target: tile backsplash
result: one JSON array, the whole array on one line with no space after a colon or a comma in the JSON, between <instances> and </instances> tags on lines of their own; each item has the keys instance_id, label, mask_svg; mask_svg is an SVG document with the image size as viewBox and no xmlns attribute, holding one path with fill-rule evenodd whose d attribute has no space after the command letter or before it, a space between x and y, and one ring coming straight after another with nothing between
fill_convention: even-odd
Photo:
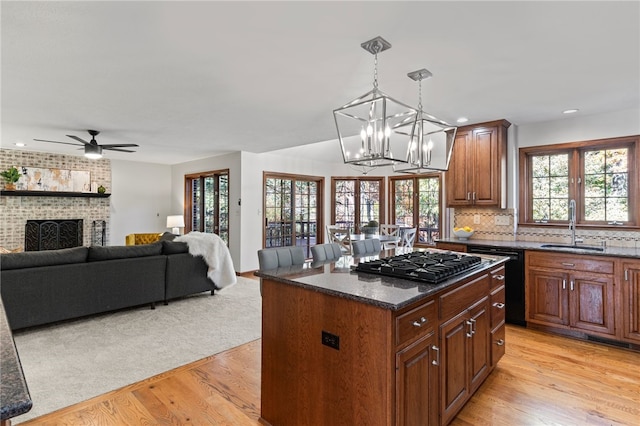
<instances>
[{"instance_id":1,"label":"tile backsplash","mask_svg":"<svg viewBox=\"0 0 640 426\"><path fill-rule=\"evenodd\" d=\"M506 241L521 241L563 243L569 243L572 235L567 227L537 227L517 226L516 210L512 209L468 208L459 208L452 211L452 227L471 226L475 231L472 239ZM591 245L600 245L604 240L608 246L640 248L640 232L625 230L614 231L610 230L587 230L578 228L576 232L576 239L582 239L584 244Z\"/></svg>"}]
</instances>

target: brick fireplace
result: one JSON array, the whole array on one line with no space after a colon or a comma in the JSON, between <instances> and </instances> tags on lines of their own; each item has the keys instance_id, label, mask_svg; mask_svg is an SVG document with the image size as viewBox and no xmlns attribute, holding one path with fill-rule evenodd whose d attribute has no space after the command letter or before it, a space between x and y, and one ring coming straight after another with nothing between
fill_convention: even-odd
<instances>
[{"instance_id":1,"label":"brick fireplace","mask_svg":"<svg viewBox=\"0 0 640 426\"><path fill-rule=\"evenodd\" d=\"M88 245L93 244L94 240L92 223L105 224L100 228L106 231L101 241L108 242L109 238L108 233L109 229L111 207L109 198L94 198L66 196L49 197L45 196L4 196L0 197L0 246L10 250L25 248L25 233L27 221L42 221L50 219L61 220L82 220L80 245ZM75 156L46 153L32 152L14 149L0 149L0 170L4 170L11 166L27 166L41 168L55 168L71 170L86 170L91 172L91 181L104 186L109 194L111 190L111 163L109 159L89 160L81 156Z\"/></svg>"}]
</instances>

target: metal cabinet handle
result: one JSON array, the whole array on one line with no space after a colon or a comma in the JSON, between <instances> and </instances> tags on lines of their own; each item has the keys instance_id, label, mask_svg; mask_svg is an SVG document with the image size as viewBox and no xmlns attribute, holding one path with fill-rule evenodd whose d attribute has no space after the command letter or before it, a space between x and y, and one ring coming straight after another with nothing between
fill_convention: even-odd
<instances>
[{"instance_id":1,"label":"metal cabinet handle","mask_svg":"<svg viewBox=\"0 0 640 426\"><path fill-rule=\"evenodd\" d=\"M470 200L471 198L471 193L469 192L467 192L467 195L466 200Z\"/></svg>"},{"instance_id":2,"label":"metal cabinet handle","mask_svg":"<svg viewBox=\"0 0 640 426\"><path fill-rule=\"evenodd\" d=\"M436 359L432 361L432 364L435 365L440 365L440 350L437 346L433 345L432 345L431 349L436 352Z\"/></svg>"},{"instance_id":3,"label":"metal cabinet handle","mask_svg":"<svg viewBox=\"0 0 640 426\"><path fill-rule=\"evenodd\" d=\"M505 304L503 303L497 302L493 304L493 306L499 309L503 309L505 306Z\"/></svg>"},{"instance_id":4,"label":"metal cabinet handle","mask_svg":"<svg viewBox=\"0 0 640 426\"><path fill-rule=\"evenodd\" d=\"M628 275L628 269L625 269L624 272L624 280L627 281L629 280Z\"/></svg>"},{"instance_id":5,"label":"metal cabinet handle","mask_svg":"<svg viewBox=\"0 0 640 426\"><path fill-rule=\"evenodd\" d=\"M473 192L473 197L472 198L474 202L476 199L476 192Z\"/></svg>"},{"instance_id":6,"label":"metal cabinet handle","mask_svg":"<svg viewBox=\"0 0 640 426\"><path fill-rule=\"evenodd\" d=\"M502 339L500 339L496 341L496 345L501 346L503 346L505 343L506 342Z\"/></svg>"},{"instance_id":7,"label":"metal cabinet handle","mask_svg":"<svg viewBox=\"0 0 640 426\"><path fill-rule=\"evenodd\" d=\"M493 278L497 280L502 281L505 279L505 276L500 274L498 275L493 275Z\"/></svg>"},{"instance_id":8,"label":"metal cabinet handle","mask_svg":"<svg viewBox=\"0 0 640 426\"><path fill-rule=\"evenodd\" d=\"M473 336L473 323L470 321L472 320L467 320L466 323L469 327L469 331L466 334L467 337L470 338Z\"/></svg>"},{"instance_id":9,"label":"metal cabinet handle","mask_svg":"<svg viewBox=\"0 0 640 426\"><path fill-rule=\"evenodd\" d=\"M562 288L563 290L566 289L566 279L563 279Z\"/></svg>"},{"instance_id":10,"label":"metal cabinet handle","mask_svg":"<svg viewBox=\"0 0 640 426\"><path fill-rule=\"evenodd\" d=\"M419 321L417 320L412 323L414 327L421 327L425 322L426 324L427 320L425 317L421 317Z\"/></svg>"},{"instance_id":11,"label":"metal cabinet handle","mask_svg":"<svg viewBox=\"0 0 640 426\"><path fill-rule=\"evenodd\" d=\"M570 291L573 291L574 289L574 280L570 280Z\"/></svg>"},{"instance_id":12,"label":"metal cabinet handle","mask_svg":"<svg viewBox=\"0 0 640 426\"><path fill-rule=\"evenodd\" d=\"M474 319L470 319L469 322L470 322L472 326L471 331L472 334L475 334L476 330L476 320Z\"/></svg>"},{"instance_id":13,"label":"metal cabinet handle","mask_svg":"<svg viewBox=\"0 0 640 426\"><path fill-rule=\"evenodd\" d=\"M575 264L573 263L562 262L563 267L564 266L571 267L575 267Z\"/></svg>"}]
</instances>

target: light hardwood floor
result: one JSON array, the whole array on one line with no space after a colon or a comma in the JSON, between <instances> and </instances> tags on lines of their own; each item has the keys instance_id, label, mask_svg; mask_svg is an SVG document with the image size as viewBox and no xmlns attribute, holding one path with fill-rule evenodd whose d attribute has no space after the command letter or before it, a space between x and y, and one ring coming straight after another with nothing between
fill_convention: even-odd
<instances>
[{"instance_id":1,"label":"light hardwood floor","mask_svg":"<svg viewBox=\"0 0 640 426\"><path fill-rule=\"evenodd\" d=\"M450 425L640 425L640 353L552 335L508 325L506 332L506 353L496 369ZM31 420L23 425L244 425L259 425L260 401L260 339L89 400Z\"/></svg>"}]
</instances>

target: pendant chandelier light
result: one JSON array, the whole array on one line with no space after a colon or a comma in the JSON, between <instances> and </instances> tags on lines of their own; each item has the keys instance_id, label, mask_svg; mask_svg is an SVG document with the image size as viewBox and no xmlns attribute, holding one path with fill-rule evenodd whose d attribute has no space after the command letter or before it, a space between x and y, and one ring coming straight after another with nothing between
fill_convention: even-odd
<instances>
[{"instance_id":1,"label":"pendant chandelier light","mask_svg":"<svg viewBox=\"0 0 640 426\"><path fill-rule=\"evenodd\" d=\"M389 43L379 36L360 45L374 56L374 77L372 90L341 107L333 111L344 161L347 164L369 168L395 165L399 162L406 162L405 155L407 144L412 139L417 115L417 110L390 97L378 88L377 73L377 54L392 47ZM395 132L397 128L404 128L409 127L408 132L402 133Z\"/></svg>"},{"instance_id":2,"label":"pendant chandelier light","mask_svg":"<svg viewBox=\"0 0 640 426\"><path fill-rule=\"evenodd\" d=\"M432 77L432 73L425 68L408 73L408 76L419 84L419 99L417 119L415 128L408 125L401 126L396 129L397 133L404 134L410 137L406 158L406 164L394 166L394 171L400 173L408 173L412 174L448 170L457 128L423 111L422 98L422 81Z\"/></svg>"}]
</instances>

